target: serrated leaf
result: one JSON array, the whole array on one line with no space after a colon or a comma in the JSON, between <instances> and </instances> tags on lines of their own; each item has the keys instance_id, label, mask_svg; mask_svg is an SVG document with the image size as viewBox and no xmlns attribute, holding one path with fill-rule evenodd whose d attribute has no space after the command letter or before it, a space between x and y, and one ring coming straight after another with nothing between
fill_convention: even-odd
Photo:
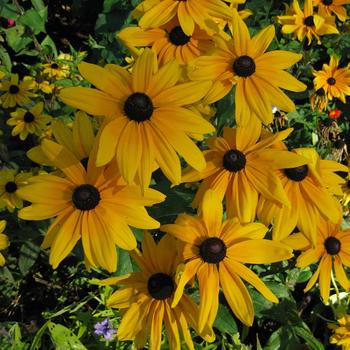
<instances>
[{"instance_id":1,"label":"serrated leaf","mask_svg":"<svg viewBox=\"0 0 350 350\"><path fill-rule=\"evenodd\" d=\"M237 325L235 320L230 312L226 307L221 304L219 306L218 313L215 320L214 325L214 327L218 329L221 333L227 333L231 335L232 335L238 332Z\"/></svg>"}]
</instances>

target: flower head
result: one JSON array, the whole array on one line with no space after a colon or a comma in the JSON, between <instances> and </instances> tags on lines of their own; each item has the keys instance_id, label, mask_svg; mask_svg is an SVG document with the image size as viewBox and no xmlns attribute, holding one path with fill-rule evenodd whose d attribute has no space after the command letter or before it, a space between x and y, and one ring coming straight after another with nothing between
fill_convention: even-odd
<instances>
[{"instance_id":1,"label":"flower head","mask_svg":"<svg viewBox=\"0 0 350 350\"><path fill-rule=\"evenodd\" d=\"M302 55L282 50L277 51L265 52L275 36L275 29L273 25L266 28L252 38L245 23L239 16L236 10L234 10L232 34L233 38L224 39L216 36L217 47L211 51L211 55L202 56L193 61L193 65L189 72L190 79L199 80L229 81L226 92L230 91L233 85L236 85L235 96L236 120L239 125L247 125L252 114L266 125L272 122L272 106L276 106L283 111L290 112L295 110L295 106L291 99L284 94L281 88L292 91L304 91L306 86L285 70L300 60Z\"/></svg>"},{"instance_id":2,"label":"flower head","mask_svg":"<svg viewBox=\"0 0 350 350\"><path fill-rule=\"evenodd\" d=\"M107 302L108 307L123 309L123 316L116 335L119 340L133 340L137 349L143 348L149 338L149 349L154 350L160 350L163 323L171 350L181 349L180 333L189 349L194 349L192 338L189 330L189 326L193 327L198 333L198 308L187 294L177 295L177 305L172 307L176 285L176 271L180 261L177 255L175 239L169 235L165 235L156 246L151 234L145 232L142 244L142 254L137 251L130 253L141 271L122 276L109 278L100 283L104 285L118 284L124 286L111 295ZM205 319L203 329L199 334L207 341L213 341L215 336Z\"/></svg>"},{"instance_id":3,"label":"flower head","mask_svg":"<svg viewBox=\"0 0 350 350\"><path fill-rule=\"evenodd\" d=\"M185 214L179 215L175 223L161 226L161 230L173 235L183 243L179 247L180 254L185 263L182 269L178 269L178 283L173 302L173 306L177 305L179 298L182 294L185 286L195 275L198 279L200 294L199 321L199 330L203 329L207 321L212 325L215 319L219 304L219 292L220 286L230 307L234 313L244 324L251 326L254 319L254 311L251 297L242 280L246 281L254 287L266 298L272 302L279 302L276 297L259 278L256 274L243 264L261 264L275 262L291 258L292 254L285 244L264 239L267 229L264 225L256 223L241 225L237 218L223 221L223 209L221 201L215 191L209 189L204 195L197 218Z\"/></svg>"},{"instance_id":4,"label":"flower head","mask_svg":"<svg viewBox=\"0 0 350 350\"><path fill-rule=\"evenodd\" d=\"M35 105L29 109L17 108L15 112L10 112L11 118L7 120L7 124L14 127L12 130L11 135L14 136L19 135L21 140L25 140L29 134L34 134L40 136L47 124L51 121L52 117L43 113L44 103L40 102Z\"/></svg>"},{"instance_id":5,"label":"flower head","mask_svg":"<svg viewBox=\"0 0 350 350\"><path fill-rule=\"evenodd\" d=\"M54 78L58 80L60 80L66 78L69 74L70 73L69 66L61 61L57 60L56 61L52 61L45 64L43 64L43 67L42 74L46 75L50 78Z\"/></svg>"},{"instance_id":6,"label":"flower head","mask_svg":"<svg viewBox=\"0 0 350 350\"><path fill-rule=\"evenodd\" d=\"M315 6L316 5L324 14L325 12L328 16L329 15L335 14L340 21L344 21L348 18L347 14L346 9L343 5L345 5L350 4L350 0L313 0Z\"/></svg>"},{"instance_id":7,"label":"flower head","mask_svg":"<svg viewBox=\"0 0 350 350\"><path fill-rule=\"evenodd\" d=\"M350 315L345 314L340 318L337 320L337 324L330 324L328 327L332 329L333 333L329 340L330 344L335 344L339 346L341 346L342 350L350 350Z\"/></svg>"},{"instance_id":8,"label":"flower head","mask_svg":"<svg viewBox=\"0 0 350 350\"><path fill-rule=\"evenodd\" d=\"M97 155L97 165L102 166L115 159L123 178L129 183L136 181L144 188L148 187L152 172L159 167L174 185L180 183L181 175L181 166L176 151L190 164L197 169L203 169L205 165L205 160L199 149L190 138L193 134L200 135L214 131L214 127L197 113L187 108L197 102L206 94L212 85L209 81L180 83L181 71L178 63L174 59L158 69L154 54L150 49L146 49L137 59L131 73L116 65L108 65L104 68L89 63L80 63L79 68L81 74L95 85L98 89L80 87L64 88L59 95L63 102L97 116L103 115L108 117L100 133Z\"/></svg>"},{"instance_id":9,"label":"flower head","mask_svg":"<svg viewBox=\"0 0 350 350\"><path fill-rule=\"evenodd\" d=\"M64 178L52 174L34 176L29 181L28 185L18 190L19 194L22 198L32 202L31 206L22 209L18 214L20 218L28 220L41 220L51 218L55 218L48 231L42 244L43 248L51 247L50 262L54 269L71 251L81 238L87 267L94 266L100 266L111 272L117 269L117 256L116 245L126 250L136 249L136 240L129 225L140 228L159 228L159 223L148 215L144 207L163 201L165 197L161 193L151 189L144 190L144 197L136 185L128 186L122 180L116 181L115 177L109 178L105 176L104 167L96 168L94 156L90 156L86 169L72 153L65 147L49 140L43 140L41 148L52 164L64 173Z\"/></svg>"},{"instance_id":10,"label":"flower head","mask_svg":"<svg viewBox=\"0 0 350 350\"><path fill-rule=\"evenodd\" d=\"M100 335L104 337L107 340L113 340L116 332L111 323L108 317L102 321L95 324L94 327L94 332L96 335Z\"/></svg>"}]
</instances>

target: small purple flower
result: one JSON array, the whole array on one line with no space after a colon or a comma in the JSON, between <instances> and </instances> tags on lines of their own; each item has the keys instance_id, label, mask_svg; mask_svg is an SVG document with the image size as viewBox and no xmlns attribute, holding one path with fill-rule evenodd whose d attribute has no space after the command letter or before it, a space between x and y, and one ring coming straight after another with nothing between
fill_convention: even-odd
<instances>
[{"instance_id":1,"label":"small purple flower","mask_svg":"<svg viewBox=\"0 0 350 350\"><path fill-rule=\"evenodd\" d=\"M106 318L106 319L102 321L95 324L94 327L94 333L97 335L101 335L107 340L113 340L115 334L115 330L113 329L112 325L109 320L109 318Z\"/></svg>"}]
</instances>

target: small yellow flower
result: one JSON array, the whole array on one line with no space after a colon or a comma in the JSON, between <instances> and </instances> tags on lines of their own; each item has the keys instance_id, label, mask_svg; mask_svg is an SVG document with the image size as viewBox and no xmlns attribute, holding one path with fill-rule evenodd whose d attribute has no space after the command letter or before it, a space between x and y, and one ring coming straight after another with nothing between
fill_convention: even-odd
<instances>
[{"instance_id":1,"label":"small yellow flower","mask_svg":"<svg viewBox=\"0 0 350 350\"><path fill-rule=\"evenodd\" d=\"M5 249L9 246L9 242L8 238L3 232L6 226L6 221L4 220L0 220L0 251ZM5 260L4 256L0 253L0 266L2 266L5 264Z\"/></svg>"},{"instance_id":2,"label":"small yellow flower","mask_svg":"<svg viewBox=\"0 0 350 350\"><path fill-rule=\"evenodd\" d=\"M328 98L323 88L320 88L310 95L310 104L313 111L315 111L315 110L319 112L325 111L328 105Z\"/></svg>"},{"instance_id":3,"label":"small yellow flower","mask_svg":"<svg viewBox=\"0 0 350 350\"><path fill-rule=\"evenodd\" d=\"M347 14L346 9L343 5L350 4L350 0L314 0L314 5L318 6L318 7L328 15L335 14L340 21L344 21L348 18Z\"/></svg>"},{"instance_id":4,"label":"small yellow flower","mask_svg":"<svg viewBox=\"0 0 350 350\"><path fill-rule=\"evenodd\" d=\"M339 64L339 59L336 55L331 56L329 64L323 64L322 70L318 71L313 71L315 90L323 89L325 92L329 100L336 98L340 99L344 103L346 103L346 96L350 96L350 70L349 66L342 68L338 68Z\"/></svg>"},{"instance_id":5,"label":"small yellow flower","mask_svg":"<svg viewBox=\"0 0 350 350\"><path fill-rule=\"evenodd\" d=\"M52 118L52 117L43 113L43 109L44 105L43 102L39 102L31 108L29 110L21 108L17 108L15 112L10 113L11 117L7 122L7 124L14 127L12 130L12 136L20 135L19 136L21 140L25 140L29 134L34 134L40 136L43 131L48 123Z\"/></svg>"},{"instance_id":6,"label":"small yellow flower","mask_svg":"<svg viewBox=\"0 0 350 350\"><path fill-rule=\"evenodd\" d=\"M70 71L69 66L58 60L54 61L52 61L48 63L43 65L43 69L42 73L47 75L48 77L53 78L60 80L65 78L69 75Z\"/></svg>"},{"instance_id":7,"label":"small yellow flower","mask_svg":"<svg viewBox=\"0 0 350 350\"><path fill-rule=\"evenodd\" d=\"M19 78L17 74L13 74L9 81L3 81L0 85L0 91L5 92L0 96L0 100L2 103L3 108L9 108L14 107L17 105L23 106L31 102L30 98L37 96L29 91L33 89L32 83L28 80L24 80L19 83Z\"/></svg>"},{"instance_id":8,"label":"small yellow flower","mask_svg":"<svg viewBox=\"0 0 350 350\"><path fill-rule=\"evenodd\" d=\"M345 314L344 316L337 320L338 324L330 324L329 327L333 330L333 334L330 338L329 342L331 343L329 344L335 344L339 346L341 346L342 350L350 350L350 315Z\"/></svg>"},{"instance_id":9,"label":"small yellow flower","mask_svg":"<svg viewBox=\"0 0 350 350\"><path fill-rule=\"evenodd\" d=\"M17 194L17 190L24 186L28 184L27 180L33 175L29 171L28 173L24 172L18 173L17 170L11 169L4 169L0 171L0 207L2 208L6 207L11 212L13 212L15 208L23 208L23 202L21 198Z\"/></svg>"}]
</instances>

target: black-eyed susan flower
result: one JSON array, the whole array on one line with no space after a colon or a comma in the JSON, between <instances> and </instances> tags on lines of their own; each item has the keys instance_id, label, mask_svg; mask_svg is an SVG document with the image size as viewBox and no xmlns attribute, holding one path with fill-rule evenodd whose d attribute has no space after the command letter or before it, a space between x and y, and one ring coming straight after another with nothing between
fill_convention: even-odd
<instances>
[{"instance_id":1,"label":"black-eyed susan flower","mask_svg":"<svg viewBox=\"0 0 350 350\"><path fill-rule=\"evenodd\" d=\"M175 239L169 235L165 235L156 246L151 234L145 232L142 243L142 252L131 252L132 257L138 265L141 271L122 276L110 278L101 282L102 285L118 284L124 286L111 295L107 302L107 306L123 310L123 316L116 335L118 340L133 340L137 349L143 348L149 339L149 349L156 350L161 349L163 323L164 324L170 350L182 349L180 335L189 349L194 350L194 346L189 328L189 325L198 332L198 306L185 294L178 295L176 307L172 307L176 285L175 275L177 267L180 261L177 255ZM199 333L206 341L213 341L215 337L212 330L208 325L204 324L203 331Z\"/></svg>"},{"instance_id":2,"label":"black-eyed susan flower","mask_svg":"<svg viewBox=\"0 0 350 350\"><path fill-rule=\"evenodd\" d=\"M328 99L331 100L334 98L339 98L344 104L346 101L346 96L350 96L350 70L349 66L343 68L339 68L339 58L334 55L330 57L330 64L323 64L322 70L318 71L313 70L315 90L323 89L327 95Z\"/></svg>"},{"instance_id":3,"label":"black-eyed susan flower","mask_svg":"<svg viewBox=\"0 0 350 350\"><path fill-rule=\"evenodd\" d=\"M206 140L210 149L203 152L207 164L205 169L200 172L190 168L185 169L182 179L183 182L192 182L202 180L193 202L193 206L197 207L202 199L205 192L209 188L215 190L221 199L226 198L226 209L229 217L238 217L241 222L250 223L255 220L259 194L277 203L289 206L289 202L278 178L274 173L274 169L282 168L288 166L297 166L305 162L303 158L287 151L274 148L275 145L283 140L291 133L292 129L288 129L260 140L261 128L259 123L251 123L250 127L224 128L223 137L212 137Z\"/></svg>"},{"instance_id":4,"label":"black-eyed susan flower","mask_svg":"<svg viewBox=\"0 0 350 350\"><path fill-rule=\"evenodd\" d=\"M282 50L265 52L275 36L275 30L273 25L269 26L251 38L247 27L236 11L234 10L232 34L234 39L226 40L216 36L217 46L208 56L202 56L193 61L193 66L188 73L192 80L204 80L208 79L231 82L231 86L236 84L235 97L236 118L238 125L244 125L248 123L247 116L253 114L265 124L270 124L272 120L271 106L275 106L286 112L295 111L295 106L291 99L283 92L281 88L292 91L304 91L306 86L284 70L290 67L301 59L302 55Z\"/></svg>"},{"instance_id":5,"label":"black-eyed susan flower","mask_svg":"<svg viewBox=\"0 0 350 350\"><path fill-rule=\"evenodd\" d=\"M319 7L322 11L328 15L330 15L335 14L340 21L344 21L348 18L347 14L346 9L343 5L345 5L350 4L350 0L313 0L314 4L315 5Z\"/></svg>"},{"instance_id":6,"label":"black-eyed susan flower","mask_svg":"<svg viewBox=\"0 0 350 350\"><path fill-rule=\"evenodd\" d=\"M317 110L319 112L325 111L328 105L328 98L323 88L320 88L312 93L310 96L310 104L313 111Z\"/></svg>"},{"instance_id":7,"label":"black-eyed susan flower","mask_svg":"<svg viewBox=\"0 0 350 350\"><path fill-rule=\"evenodd\" d=\"M330 344L335 344L340 347L340 345L342 350L350 350L350 315L346 314L345 314L337 320L337 324L330 324L328 325L330 329L332 329L333 333L329 340Z\"/></svg>"},{"instance_id":8,"label":"black-eyed susan flower","mask_svg":"<svg viewBox=\"0 0 350 350\"><path fill-rule=\"evenodd\" d=\"M23 203L22 199L18 195L18 190L24 186L28 185L28 178L32 177L32 173L28 172L19 172L14 169L4 169L0 171L0 207L6 207L8 211L13 212L17 208L23 208Z\"/></svg>"},{"instance_id":9,"label":"black-eyed susan flower","mask_svg":"<svg viewBox=\"0 0 350 350\"><path fill-rule=\"evenodd\" d=\"M315 149L309 148L299 148L292 151L302 156L306 159L304 164L296 167L291 167L276 171L287 196L291 204L290 207L277 205L264 197L260 197L257 211L258 217L266 226L273 222L273 239L278 240L282 240L292 233L296 226L302 231L312 244L315 245L317 238L316 226L320 217L324 217L336 224L342 216L342 212L337 199L332 194L342 195L341 186L345 181L334 172L339 171L346 171L347 167L334 161L328 160L321 160Z\"/></svg>"},{"instance_id":10,"label":"black-eyed susan flower","mask_svg":"<svg viewBox=\"0 0 350 350\"><path fill-rule=\"evenodd\" d=\"M221 0L159 0L155 2L154 0L144 0L138 7L138 13L141 13L140 9L145 11L139 21L140 28L156 28L167 23L176 16L178 16L180 25L183 31L187 35L192 35L195 28L195 24L212 34L214 30L213 25L215 25L214 18L219 18L226 19L230 18L231 14L229 7Z\"/></svg>"},{"instance_id":11,"label":"black-eyed susan flower","mask_svg":"<svg viewBox=\"0 0 350 350\"><path fill-rule=\"evenodd\" d=\"M28 79L23 79L25 80L19 81L18 74L12 74L10 80L5 80L1 82L0 87L1 94L0 99L3 108L9 108L14 107L17 105L23 106L31 102L31 98L36 96L31 91L33 88L32 81Z\"/></svg>"},{"instance_id":12,"label":"black-eyed susan flower","mask_svg":"<svg viewBox=\"0 0 350 350\"><path fill-rule=\"evenodd\" d=\"M65 78L69 75L70 71L69 66L66 64L58 60L54 61L52 61L42 65L42 75L46 75L50 78L55 78L56 80L60 80Z\"/></svg>"},{"instance_id":13,"label":"black-eyed susan flower","mask_svg":"<svg viewBox=\"0 0 350 350\"><path fill-rule=\"evenodd\" d=\"M205 53L210 49L214 47L214 42L210 36L196 25L192 34L190 35L186 35L179 24L178 18L174 18L173 20L159 28L144 29L139 27L126 27L116 36L128 47L150 46L156 53L160 64L166 63L175 58L182 65L190 62L195 58Z\"/></svg>"},{"instance_id":14,"label":"black-eyed susan flower","mask_svg":"<svg viewBox=\"0 0 350 350\"><path fill-rule=\"evenodd\" d=\"M9 241L7 236L3 233L5 229L6 225L6 221L4 220L0 220L0 251L6 249L9 245ZM5 260L4 256L0 253L0 267L4 265L5 264Z\"/></svg>"},{"instance_id":15,"label":"black-eyed susan flower","mask_svg":"<svg viewBox=\"0 0 350 350\"><path fill-rule=\"evenodd\" d=\"M303 11L301 9L298 0L293 0L293 3L287 15L283 16L278 16L277 18L280 24L282 24L282 33L287 34L292 34L301 42L306 36L309 46L311 43L314 36L316 38L318 43L321 44L320 36L328 34L340 34L335 23L335 17L330 16L321 9L316 14L314 11L312 0L305 0ZM293 14L290 13L292 10Z\"/></svg>"},{"instance_id":16,"label":"black-eyed susan flower","mask_svg":"<svg viewBox=\"0 0 350 350\"><path fill-rule=\"evenodd\" d=\"M316 225L317 234L316 243L313 248L305 236L301 233L294 234L283 241L294 249L303 251L297 259L296 264L297 268L304 268L318 262L318 267L309 280L304 290L305 293L312 288L318 280L319 284L320 294L324 303L328 303L330 292L331 274L335 272L335 280L346 290L350 288L350 283L343 266L350 267L350 229L342 230L340 226L341 222L334 224L322 218L320 218Z\"/></svg>"},{"instance_id":17,"label":"black-eyed susan flower","mask_svg":"<svg viewBox=\"0 0 350 350\"><path fill-rule=\"evenodd\" d=\"M165 196L159 192L151 189L144 190L144 197L137 186L128 186L121 181L110 180L104 176L104 167L95 168L95 158L90 156L86 170L76 157L66 148L50 140L43 140L42 149L50 162L64 173L66 177L64 178L49 174L35 176L30 179L28 185L19 189L18 194L23 198L33 203L19 211L18 216L26 220L42 220L50 218L55 218L48 230L42 245L43 249L51 247L50 262L54 269L71 251L81 238L87 267L94 266L100 266L111 272L116 270L117 264L117 258L116 245L126 250L136 249L136 240L129 225L140 228L159 228L159 223L148 215L145 207L163 201Z\"/></svg>"},{"instance_id":18,"label":"black-eyed susan flower","mask_svg":"<svg viewBox=\"0 0 350 350\"><path fill-rule=\"evenodd\" d=\"M241 225L236 218L222 222L223 212L222 202L214 190L208 190L204 195L198 218L184 214L179 215L175 224L161 225L161 230L173 235L184 243L179 246L180 254L185 262L184 266L178 269L178 283L172 306L176 305L183 292L184 287L193 277L197 276L200 294L199 319L199 330L201 331L206 324L212 325L217 313L219 302L219 292L220 286L230 307L234 313L244 324L251 326L254 319L254 310L250 295L242 280L246 281L254 287L266 298L272 302L278 303L276 296L272 293L258 276L243 264L259 264L270 263L288 259L292 256L291 250L285 245L279 242L263 239L268 229L263 224L255 223Z\"/></svg>"},{"instance_id":19,"label":"black-eyed susan flower","mask_svg":"<svg viewBox=\"0 0 350 350\"><path fill-rule=\"evenodd\" d=\"M149 49L145 49L134 65L131 73L116 65L108 65L103 68L93 64L81 63L78 67L82 76L94 84L98 89L79 87L66 88L61 91L60 98L67 104L85 111L90 114L99 116L103 115L108 117L100 133L99 144L97 156L97 166L102 166L110 162L115 158L123 178L130 184L136 180L145 188L149 185L152 172L159 166L172 183L177 184L181 182L181 168L178 153L192 166L197 169L203 169L205 165L205 160L199 149L189 136L193 134L203 135L214 131L214 127L197 113L187 107L197 102L208 92L212 84L210 81L178 83L181 77L181 71L176 59L158 69L154 53Z\"/></svg>"},{"instance_id":20,"label":"black-eyed susan flower","mask_svg":"<svg viewBox=\"0 0 350 350\"><path fill-rule=\"evenodd\" d=\"M40 136L48 123L51 121L52 117L43 113L44 106L43 102L40 102L35 105L29 109L17 108L16 111L10 113L11 117L7 120L7 124L13 127L11 134L13 136L19 135L20 140L25 140L29 134L34 134Z\"/></svg>"},{"instance_id":21,"label":"black-eyed susan flower","mask_svg":"<svg viewBox=\"0 0 350 350\"><path fill-rule=\"evenodd\" d=\"M94 146L95 141L94 128L90 117L85 113L79 110L75 115L73 124L71 128L61 120L54 120L51 125L52 135L55 141L69 150L83 165L86 169L89 157ZM53 165L47 157L42 149L41 145L34 147L27 152L27 157L38 164L47 165Z\"/></svg>"}]
</instances>

